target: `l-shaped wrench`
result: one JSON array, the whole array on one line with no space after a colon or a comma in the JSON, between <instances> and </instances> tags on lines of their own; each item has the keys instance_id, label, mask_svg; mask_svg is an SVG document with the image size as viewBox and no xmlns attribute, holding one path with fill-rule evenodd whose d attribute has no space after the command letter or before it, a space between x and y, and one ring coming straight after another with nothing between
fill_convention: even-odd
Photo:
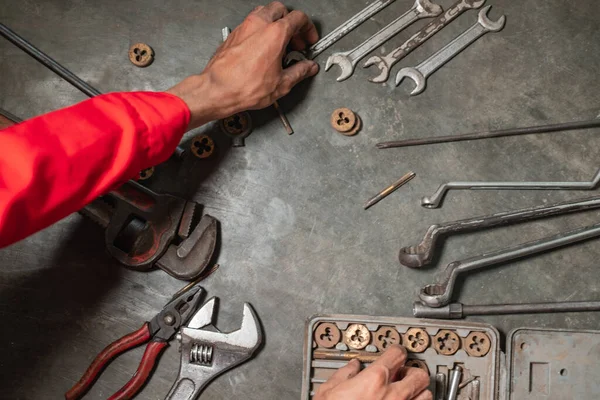
<instances>
[{"instance_id":1,"label":"l-shaped wrench","mask_svg":"<svg viewBox=\"0 0 600 400\"><path fill-rule=\"evenodd\" d=\"M335 53L328 58L325 68L327 72L335 63L341 67L341 74L337 79L338 83L350 77L353 73L356 66L360 60L394 36L413 23L422 18L433 17L440 15L443 10L439 5L433 3L429 0L416 0L412 8L351 51Z\"/></svg>"},{"instance_id":2,"label":"l-shaped wrench","mask_svg":"<svg viewBox=\"0 0 600 400\"><path fill-rule=\"evenodd\" d=\"M400 264L412 268L420 268L430 264L435 255L436 244L440 236L444 235L478 230L515 223L529 221L548 217L600 208L600 196L588 198L529 208L483 216L440 224L430 226L420 243L414 246L401 247L399 254Z\"/></svg>"},{"instance_id":3,"label":"l-shaped wrench","mask_svg":"<svg viewBox=\"0 0 600 400\"><path fill-rule=\"evenodd\" d=\"M416 85L415 89L411 93L413 96L421 93L425 90L427 78L475 41L488 32L495 32L499 31L504 27L506 18L505 16L500 17L497 21L492 21L486 16L492 6L487 6L480 10L478 17L478 22L443 48L424 61L416 67L407 67L400 70L396 77L396 87L400 84L406 76L414 81Z\"/></svg>"},{"instance_id":4,"label":"l-shaped wrench","mask_svg":"<svg viewBox=\"0 0 600 400\"><path fill-rule=\"evenodd\" d=\"M284 65L288 65L295 61L300 61L306 59L314 59L324 51L356 28L360 25L396 0L377 0L369 5L361 11L327 35L322 38L303 53L298 51L291 51L285 58Z\"/></svg>"},{"instance_id":5,"label":"l-shaped wrench","mask_svg":"<svg viewBox=\"0 0 600 400\"><path fill-rule=\"evenodd\" d=\"M438 208L447 192L452 189L490 190L595 190L600 184L600 167L592 180L587 182L451 182L442 184L432 196L424 197L421 202L423 207L431 209Z\"/></svg>"},{"instance_id":6,"label":"l-shaped wrench","mask_svg":"<svg viewBox=\"0 0 600 400\"><path fill-rule=\"evenodd\" d=\"M419 297L427 306L436 308L445 306L449 304L452 298L453 291L458 275L465 272L482 269L490 266L515 260L564 246L580 242L600 236L600 224L596 224L567 232L563 232L556 235L518 245L513 247L507 248L473 257L465 260L453 262L448 265L444 273L446 277L439 283L428 285L422 288Z\"/></svg>"},{"instance_id":7,"label":"l-shaped wrench","mask_svg":"<svg viewBox=\"0 0 600 400\"><path fill-rule=\"evenodd\" d=\"M414 50L467 10L480 8L484 4L486 0L459 0L449 8L442 14L436 18L429 24L410 38L403 44L385 56L374 55L366 61L363 66L365 69L375 64L380 71L378 76L368 79L372 82L377 83L382 83L388 80L392 67Z\"/></svg>"}]
</instances>

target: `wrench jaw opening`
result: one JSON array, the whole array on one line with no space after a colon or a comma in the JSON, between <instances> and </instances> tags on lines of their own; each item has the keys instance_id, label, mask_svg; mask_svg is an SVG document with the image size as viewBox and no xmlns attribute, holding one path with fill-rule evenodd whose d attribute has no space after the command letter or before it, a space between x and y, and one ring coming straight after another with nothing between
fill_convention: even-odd
<instances>
[{"instance_id":1,"label":"wrench jaw opening","mask_svg":"<svg viewBox=\"0 0 600 400\"><path fill-rule=\"evenodd\" d=\"M418 269L430 264L433 257L433 250L435 247L439 233L438 231L439 225L432 225L426 233L422 241L418 245L405 247L401 248L399 254L399 260L400 264L410 268Z\"/></svg>"},{"instance_id":2,"label":"wrench jaw opening","mask_svg":"<svg viewBox=\"0 0 600 400\"><path fill-rule=\"evenodd\" d=\"M308 59L306 55L299 51L291 51L291 52L287 54L284 60L284 67L288 67L298 62L303 61Z\"/></svg>"},{"instance_id":3,"label":"wrench jaw opening","mask_svg":"<svg viewBox=\"0 0 600 400\"><path fill-rule=\"evenodd\" d=\"M416 0L414 6L421 15L420 18L434 17L439 15L444 11L440 5L435 4L428 0Z\"/></svg>"},{"instance_id":4,"label":"wrench jaw opening","mask_svg":"<svg viewBox=\"0 0 600 400\"><path fill-rule=\"evenodd\" d=\"M329 71L334 64L340 66L341 73L337 80L339 82L343 81L349 78L353 73L355 65L351 62L348 56L349 53L337 53L331 56L327 60L325 70Z\"/></svg>"},{"instance_id":5,"label":"wrench jaw opening","mask_svg":"<svg viewBox=\"0 0 600 400\"><path fill-rule=\"evenodd\" d=\"M421 204L424 208L433 209L439 208L444 197L449 189L448 184L442 184L438 189L433 195L422 197Z\"/></svg>"},{"instance_id":6,"label":"wrench jaw opening","mask_svg":"<svg viewBox=\"0 0 600 400\"><path fill-rule=\"evenodd\" d=\"M370 82L377 83L383 83L387 81L389 77L390 73L390 69L387 63L383 59L382 57L378 56L372 56L364 63L363 68L368 68L374 65L380 70L380 74L377 76L369 79Z\"/></svg>"},{"instance_id":7,"label":"wrench jaw opening","mask_svg":"<svg viewBox=\"0 0 600 400\"><path fill-rule=\"evenodd\" d=\"M451 300L450 295L451 290L448 290L448 286L450 283L445 284L434 284L428 285L422 288L420 292L419 297L428 307L437 308L442 307L450 303Z\"/></svg>"},{"instance_id":8,"label":"wrench jaw opening","mask_svg":"<svg viewBox=\"0 0 600 400\"><path fill-rule=\"evenodd\" d=\"M487 14L491 8L491 4L479 10L478 19L479 24L491 32L497 32L501 30L504 26L506 21L506 17L504 15L496 21L490 20Z\"/></svg>"},{"instance_id":9,"label":"wrench jaw opening","mask_svg":"<svg viewBox=\"0 0 600 400\"><path fill-rule=\"evenodd\" d=\"M426 79L422 73L417 69L413 67L406 67L401 69L396 76L396 86L399 86L406 76L407 77L413 80L416 86L410 94L412 96L417 95L421 93L425 90L426 86Z\"/></svg>"}]
</instances>

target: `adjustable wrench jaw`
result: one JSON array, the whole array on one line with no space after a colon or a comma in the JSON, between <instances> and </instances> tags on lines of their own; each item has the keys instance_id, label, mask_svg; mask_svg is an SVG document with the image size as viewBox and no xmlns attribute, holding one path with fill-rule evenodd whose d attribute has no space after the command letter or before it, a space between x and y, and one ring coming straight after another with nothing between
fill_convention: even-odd
<instances>
[{"instance_id":1,"label":"adjustable wrench jaw","mask_svg":"<svg viewBox=\"0 0 600 400\"><path fill-rule=\"evenodd\" d=\"M194 400L212 380L228 370L237 366L251 358L262 343L262 333L258 318L250 305L245 302L244 307L242 324L239 330L229 333L186 327L181 330L178 338L180 342L181 363L178 377L165 400ZM215 299L211 299L190 321L190 325L196 326L207 322L211 325L214 320Z\"/></svg>"}]
</instances>

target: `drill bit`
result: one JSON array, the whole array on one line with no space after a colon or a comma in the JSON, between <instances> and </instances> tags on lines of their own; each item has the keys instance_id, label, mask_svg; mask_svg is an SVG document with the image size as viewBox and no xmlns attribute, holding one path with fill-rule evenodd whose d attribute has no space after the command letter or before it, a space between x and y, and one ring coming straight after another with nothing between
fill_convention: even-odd
<instances>
[{"instance_id":1,"label":"drill bit","mask_svg":"<svg viewBox=\"0 0 600 400\"><path fill-rule=\"evenodd\" d=\"M364 207L365 211L382 200L399 188L407 183L417 175L413 172L410 172L402 177L397 181L388 187L383 190L365 203Z\"/></svg>"}]
</instances>

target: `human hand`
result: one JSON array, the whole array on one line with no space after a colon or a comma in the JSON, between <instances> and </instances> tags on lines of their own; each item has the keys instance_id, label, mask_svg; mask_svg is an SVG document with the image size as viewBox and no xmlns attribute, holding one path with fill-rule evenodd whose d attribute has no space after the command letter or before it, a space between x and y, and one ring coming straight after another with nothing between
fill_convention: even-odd
<instances>
[{"instance_id":1,"label":"human hand","mask_svg":"<svg viewBox=\"0 0 600 400\"><path fill-rule=\"evenodd\" d=\"M192 116L191 129L211 120L220 119L245 110L265 108L273 104L277 99L286 95L296 84L318 72L318 64L307 59L283 70L282 61L289 43L294 50L302 50L319 40L317 30L306 14L299 11L288 12L287 8L281 3L276 1L264 6L257 7L230 35L226 42L222 44L201 74L189 77L168 91L182 99L189 106Z\"/></svg>"},{"instance_id":2,"label":"human hand","mask_svg":"<svg viewBox=\"0 0 600 400\"><path fill-rule=\"evenodd\" d=\"M407 352L403 347L396 345L388 348L384 354L375 362L360 372L360 364L359 360L353 360L344 367L339 369L326 383L319 387L314 398L316 400L432 400L432 393L427 388L430 382L428 374L423 370L404 366L407 358Z\"/></svg>"}]
</instances>

